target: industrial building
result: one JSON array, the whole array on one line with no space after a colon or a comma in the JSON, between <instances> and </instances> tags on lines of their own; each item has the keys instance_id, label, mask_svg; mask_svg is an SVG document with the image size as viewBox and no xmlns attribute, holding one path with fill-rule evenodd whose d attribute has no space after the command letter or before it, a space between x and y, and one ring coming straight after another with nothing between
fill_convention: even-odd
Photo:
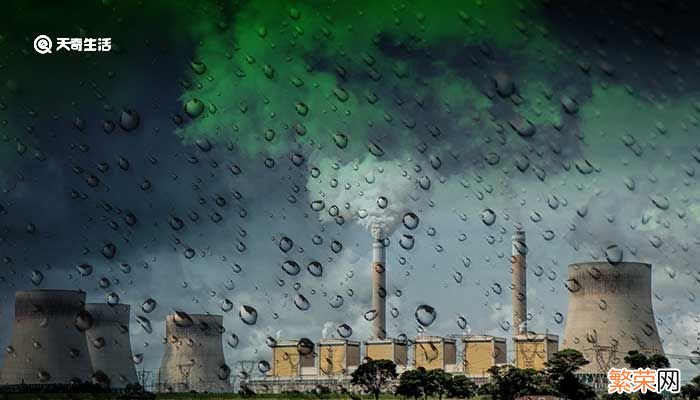
<instances>
[{"instance_id":1,"label":"industrial building","mask_svg":"<svg viewBox=\"0 0 700 400\"><path fill-rule=\"evenodd\" d=\"M89 303L85 305L85 310L92 316L93 326L85 332L92 366L94 370L103 372L109 380L108 384L111 388L118 389L124 388L128 385L138 383L135 366L133 361L129 331L129 324L130 306L121 304L114 305Z\"/></svg>"},{"instance_id":2,"label":"industrial building","mask_svg":"<svg viewBox=\"0 0 700 400\"><path fill-rule=\"evenodd\" d=\"M463 370L466 375L473 378L486 378L490 377L489 369L496 365L507 364L507 346L505 338L483 335L463 337Z\"/></svg>"},{"instance_id":3,"label":"industrial building","mask_svg":"<svg viewBox=\"0 0 700 400\"><path fill-rule=\"evenodd\" d=\"M437 369L442 369L448 372L454 372L457 370L456 347L456 341L452 339L434 336L421 336L414 339L414 363L415 368L425 368L426 370Z\"/></svg>"},{"instance_id":4,"label":"industrial building","mask_svg":"<svg viewBox=\"0 0 700 400\"><path fill-rule=\"evenodd\" d=\"M318 345L318 353L319 357L318 372L319 376L335 376L351 374L357 368L360 363L360 342L337 339L322 339Z\"/></svg>"},{"instance_id":5,"label":"industrial building","mask_svg":"<svg viewBox=\"0 0 700 400\"><path fill-rule=\"evenodd\" d=\"M0 385L66 384L81 382L88 382L92 380L93 370L84 331L90 329L93 323L92 317L84 311L85 292L62 290L32 290L16 292L14 321L12 337L6 352L5 362L0 374Z\"/></svg>"},{"instance_id":6,"label":"industrial building","mask_svg":"<svg viewBox=\"0 0 700 400\"><path fill-rule=\"evenodd\" d=\"M550 360L553 354L558 351L559 336L550 334L525 333L527 334L518 334L513 337L515 353L515 366L518 368L531 368L539 371L545 369L545 363Z\"/></svg>"},{"instance_id":7,"label":"industrial building","mask_svg":"<svg viewBox=\"0 0 700 400\"><path fill-rule=\"evenodd\" d=\"M382 359L390 360L396 364L398 371L404 371L408 366L408 346L406 342L393 339L373 339L364 342L365 355L365 359L377 360Z\"/></svg>"},{"instance_id":8,"label":"industrial building","mask_svg":"<svg viewBox=\"0 0 700 400\"><path fill-rule=\"evenodd\" d=\"M314 376L318 374L314 351L303 355L299 353L298 346L299 340L278 340L272 347L273 362L271 367L270 376L278 378L287 378L305 376Z\"/></svg>"},{"instance_id":9,"label":"industrial building","mask_svg":"<svg viewBox=\"0 0 700 400\"><path fill-rule=\"evenodd\" d=\"M159 391L176 392L198 391L219 392L231 392L231 387L229 379L231 371L225 362L222 344L223 317L219 315L189 314L182 312L177 312L166 317L166 334L167 342L158 377Z\"/></svg>"},{"instance_id":10,"label":"industrial building","mask_svg":"<svg viewBox=\"0 0 700 400\"><path fill-rule=\"evenodd\" d=\"M636 350L646 354L664 354L657 328L652 305L652 268L650 264L631 262L624 262L614 265L607 262L590 262L569 265L567 286L570 292L569 296L568 313L562 346L580 351L590 363L579 371L583 374L604 374L612 367L621 367L625 365L624 358L630 350Z\"/></svg>"}]
</instances>

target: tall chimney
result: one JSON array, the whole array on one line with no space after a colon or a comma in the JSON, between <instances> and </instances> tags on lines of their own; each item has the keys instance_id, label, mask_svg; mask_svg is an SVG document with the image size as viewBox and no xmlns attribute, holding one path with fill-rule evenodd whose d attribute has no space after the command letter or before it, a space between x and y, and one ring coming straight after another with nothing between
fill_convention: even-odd
<instances>
[{"instance_id":1,"label":"tall chimney","mask_svg":"<svg viewBox=\"0 0 700 400\"><path fill-rule=\"evenodd\" d=\"M511 259L512 267L512 305L513 311L512 322L514 334L526 333L527 315L527 301L526 278L526 260L527 248L525 236L525 232L521 229L517 229L512 238L512 255Z\"/></svg>"},{"instance_id":2,"label":"tall chimney","mask_svg":"<svg viewBox=\"0 0 700 400\"><path fill-rule=\"evenodd\" d=\"M385 267L386 257L385 247L383 242L384 236L383 230L379 227L373 226L372 231L373 240L372 245L373 249L372 266L372 308L376 313L373 323L372 337L375 339L386 339L386 271Z\"/></svg>"}]
</instances>

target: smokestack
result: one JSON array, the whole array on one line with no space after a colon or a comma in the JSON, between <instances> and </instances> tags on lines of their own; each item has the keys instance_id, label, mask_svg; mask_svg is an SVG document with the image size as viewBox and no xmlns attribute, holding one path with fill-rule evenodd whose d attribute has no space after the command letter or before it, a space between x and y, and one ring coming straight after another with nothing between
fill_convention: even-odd
<instances>
[{"instance_id":1,"label":"smokestack","mask_svg":"<svg viewBox=\"0 0 700 400\"><path fill-rule=\"evenodd\" d=\"M0 371L0 385L37 384L65 384L90 381L93 373L85 335L84 332L92 328L93 318L84 311L85 292L58 290L33 290L15 292L15 309L13 335L7 350L4 366Z\"/></svg>"},{"instance_id":2,"label":"smokestack","mask_svg":"<svg viewBox=\"0 0 700 400\"><path fill-rule=\"evenodd\" d=\"M372 226L372 232L373 240L372 245L373 249L372 266L372 308L376 313L373 323L372 337L375 339L386 339L386 250L383 242L384 236L383 228L376 226Z\"/></svg>"},{"instance_id":3,"label":"smokestack","mask_svg":"<svg viewBox=\"0 0 700 400\"><path fill-rule=\"evenodd\" d=\"M525 236L525 232L521 229L517 229L512 238L512 255L511 259L512 267L512 305L513 311L512 322L514 334L526 333L527 315L527 299L526 276L526 260L527 248Z\"/></svg>"},{"instance_id":4,"label":"smokestack","mask_svg":"<svg viewBox=\"0 0 700 400\"><path fill-rule=\"evenodd\" d=\"M634 262L623 262L613 265L607 262L590 262L569 265L569 274L566 286L569 292L568 314L564 332L563 347L579 350L590 363L580 368L578 372L590 374L606 373L611 368L625 367L624 358L629 351L636 350L647 355L664 354L652 305L652 268L650 264Z\"/></svg>"},{"instance_id":5,"label":"smokestack","mask_svg":"<svg viewBox=\"0 0 700 400\"><path fill-rule=\"evenodd\" d=\"M93 327L86 332L90 357L95 372L102 371L109 379L109 387L119 389L124 388L128 385L138 383L136 371L133 360L129 332L129 324L130 306L122 304L114 305L90 303L85 306L86 311L93 317L94 323Z\"/></svg>"}]
</instances>

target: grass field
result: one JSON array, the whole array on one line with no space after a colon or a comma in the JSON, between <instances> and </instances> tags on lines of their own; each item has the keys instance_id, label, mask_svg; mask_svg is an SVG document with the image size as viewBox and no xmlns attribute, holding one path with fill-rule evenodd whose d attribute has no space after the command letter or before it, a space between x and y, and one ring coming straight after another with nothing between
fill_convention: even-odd
<instances>
[{"instance_id":1,"label":"grass field","mask_svg":"<svg viewBox=\"0 0 700 400\"><path fill-rule=\"evenodd\" d=\"M304 400L345 399L351 399L347 395L333 394L321 397L310 394L288 395L271 394L267 395L257 395L250 397L244 397L237 394L198 394L182 393L180 394L156 394L156 400L193 400L197 399L208 400L248 399L253 400L257 399L272 400L293 400L297 399ZM117 400L121 395L111 393L89 394L49 393L12 393L10 394L0 394L0 400ZM382 395L379 400L403 400L404 398L392 395ZM490 400L489 396L478 396L468 400ZM374 399L372 395L361 395L360 398L368 400ZM428 398L431 400L438 398Z\"/></svg>"}]
</instances>

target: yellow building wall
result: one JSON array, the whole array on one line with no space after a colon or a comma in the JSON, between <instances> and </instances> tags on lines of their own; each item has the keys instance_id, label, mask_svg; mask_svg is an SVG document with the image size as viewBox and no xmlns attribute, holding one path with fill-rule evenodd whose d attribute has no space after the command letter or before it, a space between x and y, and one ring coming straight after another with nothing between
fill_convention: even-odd
<instances>
[{"instance_id":1,"label":"yellow building wall","mask_svg":"<svg viewBox=\"0 0 700 400\"><path fill-rule=\"evenodd\" d=\"M488 375L487 370L493 366L494 362L494 352L495 350L492 342L464 342L464 349L465 355L464 359L465 367L464 365L465 374L469 376L483 376Z\"/></svg>"},{"instance_id":2,"label":"yellow building wall","mask_svg":"<svg viewBox=\"0 0 700 400\"><path fill-rule=\"evenodd\" d=\"M277 377L292 377L299 376L299 354L296 346L292 346L288 347L277 347L273 348L273 361L272 376Z\"/></svg>"},{"instance_id":3,"label":"yellow building wall","mask_svg":"<svg viewBox=\"0 0 700 400\"><path fill-rule=\"evenodd\" d=\"M319 345L319 375L337 375L345 373L345 369L346 353L344 345Z\"/></svg>"},{"instance_id":4,"label":"yellow building wall","mask_svg":"<svg viewBox=\"0 0 700 400\"><path fill-rule=\"evenodd\" d=\"M521 368L531 368L539 371L545 368L544 364L547 360L547 353L544 341L518 341L516 344L516 367Z\"/></svg>"},{"instance_id":5,"label":"yellow building wall","mask_svg":"<svg viewBox=\"0 0 700 400\"><path fill-rule=\"evenodd\" d=\"M366 357L375 360L382 360L380 359L390 360L394 361L393 350L394 345L391 343L377 343L373 344L366 344L365 347Z\"/></svg>"},{"instance_id":6,"label":"yellow building wall","mask_svg":"<svg viewBox=\"0 0 700 400\"><path fill-rule=\"evenodd\" d=\"M423 367L427 370L436 369L444 369L444 357L442 349L442 343L438 342L416 342L414 348L414 352L415 368Z\"/></svg>"}]
</instances>

